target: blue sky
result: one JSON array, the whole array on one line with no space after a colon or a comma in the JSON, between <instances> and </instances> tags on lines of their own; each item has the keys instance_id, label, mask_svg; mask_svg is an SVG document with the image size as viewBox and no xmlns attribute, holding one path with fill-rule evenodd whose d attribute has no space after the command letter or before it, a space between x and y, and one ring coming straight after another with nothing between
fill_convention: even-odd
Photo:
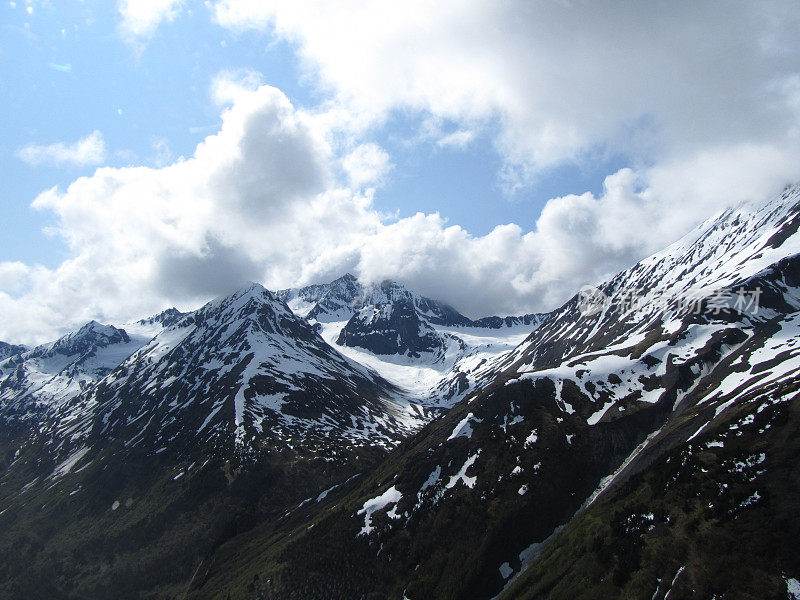
<instances>
[{"instance_id":1,"label":"blue sky","mask_svg":"<svg viewBox=\"0 0 800 600\"><path fill-rule=\"evenodd\" d=\"M209 89L213 76L222 69L256 68L300 105L310 102L310 91L300 83L293 54L284 43L273 44L261 34L230 35L203 15L186 15L173 23L165 23L159 32L143 49L130 45L119 33L120 16L113 2L59 2L33 5L33 13L22 0L14 6L7 2L2 5L2 53L0 57L0 105L4 114L1 170L5 232L0 244L3 258L56 266L65 256L61 241L41 234L52 218L29 208L38 193L54 185L65 186L77 177L92 173L97 165L82 167L30 166L15 155L18 149L30 144L50 144L61 140L74 141L95 130L101 131L109 151L103 165L151 164L192 153L197 143L219 128L219 112L210 100Z\"/></svg>"},{"instance_id":2,"label":"blue sky","mask_svg":"<svg viewBox=\"0 0 800 600\"><path fill-rule=\"evenodd\" d=\"M547 310L569 298L584 283L596 283L666 245L726 206L769 196L800 177L800 8L794 0L716 3L646 1L638 3L478 1L235 0L4 0L0 6L0 186L3 234L0 238L0 339L27 343L49 339L90 319L121 323L173 305L189 309L249 279L274 288L323 282L350 271L365 280L396 279L473 317Z\"/></svg>"}]
</instances>

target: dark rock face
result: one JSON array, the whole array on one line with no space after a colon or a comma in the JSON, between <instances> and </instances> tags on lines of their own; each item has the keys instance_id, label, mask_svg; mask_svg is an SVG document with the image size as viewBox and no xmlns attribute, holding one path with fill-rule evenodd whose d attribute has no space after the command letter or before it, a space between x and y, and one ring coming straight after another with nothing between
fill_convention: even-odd
<instances>
[{"instance_id":1,"label":"dark rock face","mask_svg":"<svg viewBox=\"0 0 800 600\"><path fill-rule=\"evenodd\" d=\"M178 323L185 315L185 314L173 307L165 310L164 311L146 319L139 320L137 324L146 325L152 325L159 324L164 327L170 327Z\"/></svg>"},{"instance_id":2,"label":"dark rock face","mask_svg":"<svg viewBox=\"0 0 800 600\"><path fill-rule=\"evenodd\" d=\"M541 324L547 315L540 313L531 313L520 316L499 317L495 316L485 317L472 321L469 326L478 328L497 329L524 326L535 326Z\"/></svg>"},{"instance_id":3,"label":"dark rock face","mask_svg":"<svg viewBox=\"0 0 800 600\"><path fill-rule=\"evenodd\" d=\"M433 353L441 349L445 341L426 321L420 318L419 313L411 300L407 298L401 298L391 303L364 308L351 318L342 330L337 340L340 345L362 348L379 355L405 355L417 358L423 353Z\"/></svg>"},{"instance_id":4,"label":"dark rock face","mask_svg":"<svg viewBox=\"0 0 800 600\"><path fill-rule=\"evenodd\" d=\"M5 342L0 341L0 362L12 356L18 355L26 351L26 347L21 345L15 345L9 344Z\"/></svg>"}]
</instances>

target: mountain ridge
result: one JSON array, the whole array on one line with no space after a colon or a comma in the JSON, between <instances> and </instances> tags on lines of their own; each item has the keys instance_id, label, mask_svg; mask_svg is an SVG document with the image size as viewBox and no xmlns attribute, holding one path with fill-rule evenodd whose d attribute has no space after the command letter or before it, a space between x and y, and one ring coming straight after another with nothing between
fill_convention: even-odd
<instances>
[{"instance_id":1,"label":"mountain ridge","mask_svg":"<svg viewBox=\"0 0 800 600\"><path fill-rule=\"evenodd\" d=\"M185 314L168 311L137 323L156 330L155 336L92 323L33 354L16 354L0 362L0 576L0 594L21 597L262 599L361 598L416 599L647 597L739 597L754 596L760 580L775 598L787 578L799 575L793 470L798 445L788 442L800 426L795 400L800 390L800 186L775 197L719 213L659 253L576 295L553 312L496 329L463 325L444 309L397 284L378 285L365 295L352 275L304 292L271 292L254 283ZM88 377L76 394L40 398L36 412L6 412L29 391L2 387L11 374L30 371L46 353L66 359L44 375ZM736 538L758 541L753 529L759 518L770 525L768 558L752 557ZM115 365L92 363L101 349L143 343ZM696 536L697 531L711 531L732 558L722 557ZM697 547L710 555L707 565L685 553ZM734 558L740 567L726 579L724 569ZM120 547L125 553L98 569Z\"/></svg>"},{"instance_id":2,"label":"mountain ridge","mask_svg":"<svg viewBox=\"0 0 800 600\"><path fill-rule=\"evenodd\" d=\"M739 419L730 430L758 448L760 411L772 416L800 390L800 369L794 344L800 281L798 189L791 189L776 199L722 213L668 248L598 287L609 297L632 286L648 298L666 294L668 302L612 309L613 303L583 315L576 295L504 359L490 380L389 455L385 461L331 504L315 509L292 525L269 525L249 538L255 541L276 535L288 540L259 552L247 539L219 551L221 556L246 562L249 576L274 598L313 598L326 588L334 599L372 594L389 598L489 598L507 591L506 597L535 597L557 588L556 598L593 597L592 589L569 584L597 574L577 568L556 587L536 559L548 547L548 557L596 542L568 525L607 506L608 498L624 503L617 490L664 457L698 456L694 440L709 440L726 420ZM625 563L617 566L607 557L591 567L608 579L595 581L606 597L664 597L670 588L657 586L656 578L671 581L681 564ZM192 597L214 597L216 589L241 590L234 579L225 576L224 562L195 584ZM739 482L737 511L764 510L751 480ZM757 561L774 590L793 561L785 551L771 571ZM759 293L760 310L735 310L736 292ZM781 547L796 547L797 526L785 527L777 533ZM681 293L699 288L698 311L686 310ZM723 580L702 579L703 589L730 590ZM699 564L687 564L687 578L707 578ZM346 564L358 564L364 579L348 578ZM642 569L652 574L652 585L637 579ZM730 580L753 591L743 574ZM309 553L310 548L338 548L335 552ZM303 587L292 586L302 572ZM567 540L557 532L566 524ZM552 587L536 587L541 579ZM669 540L670 528L659 534Z\"/></svg>"}]
</instances>

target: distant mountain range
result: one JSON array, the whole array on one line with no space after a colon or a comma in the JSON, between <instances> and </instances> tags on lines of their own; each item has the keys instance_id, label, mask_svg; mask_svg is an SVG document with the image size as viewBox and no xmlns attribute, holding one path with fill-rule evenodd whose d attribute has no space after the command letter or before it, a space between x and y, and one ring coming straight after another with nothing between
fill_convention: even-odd
<instances>
[{"instance_id":1,"label":"distant mountain range","mask_svg":"<svg viewBox=\"0 0 800 600\"><path fill-rule=\"evenodd\" d=\"M445 304L419 295L394 281L368 285L348 274L328 284L271 292L255 283L187 314L173 309L135 323L107 325L92 322L52 343L31 348L0 345L0 598L470 599L511 598L787 598L800 576L798 450L800 364L800 188L792 187L776 198L731 209L711 219L677 242L595 288L587 288L551 313L471 320Z\"/></svg>"}]
</instances>

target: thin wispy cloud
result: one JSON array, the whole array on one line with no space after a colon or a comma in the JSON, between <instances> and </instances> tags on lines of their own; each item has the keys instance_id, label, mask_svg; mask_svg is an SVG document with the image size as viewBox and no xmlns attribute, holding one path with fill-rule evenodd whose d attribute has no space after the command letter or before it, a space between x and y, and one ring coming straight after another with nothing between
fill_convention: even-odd
<instances>
[{"instance_id":1,"label":"thin wispy cloud","mask_svg":"<svg viewBox=\"0 0 800 600\"><path fill-rule=\"evenodd\" d=\"M49 63L48 65L50 69L60 72L68 73L72 71L72 66L69 64Z\"/></svg>"},{"instance_id":2,"label":"thin wispy cloud","mask_svg":"<svg viewBox=\"0 0 800 600\"><path fill-rule=\"evenodd\" d=\"M121 26L124 34L140 40L148 38L153 35L161 23L173 21L178 15L185 0L121 0L118 7L121 18Z\"/></svg>"},{"instance_id":3,"label":"thin wispy cloud","mask_svg":"<svg viewBox=\"0 0 800 600\"><path fill-rule=\"evenodd\" d=\"M437 145L441 147L449 147L461 149L465 148L467 146L475 139L476 135L475 131L471 130L463 130L463 129L451 133L444 136L437 141Z\"/></svg>"},{"instance_id":4,"label":"thin wispy cloud","mask_svg":"<svg viewBox=\"0 0 800 600\"><path fill-rule=\"evenodd\" d=\"M105 160L106 152L106 145L101 132L96 130L90 134L71 144L60 142L47 145L39 145L33 144L25 146L17 151L17 156L29 165L36 166L43 164L85 166L99 165Z\"/></svg>"}]
</instances>

